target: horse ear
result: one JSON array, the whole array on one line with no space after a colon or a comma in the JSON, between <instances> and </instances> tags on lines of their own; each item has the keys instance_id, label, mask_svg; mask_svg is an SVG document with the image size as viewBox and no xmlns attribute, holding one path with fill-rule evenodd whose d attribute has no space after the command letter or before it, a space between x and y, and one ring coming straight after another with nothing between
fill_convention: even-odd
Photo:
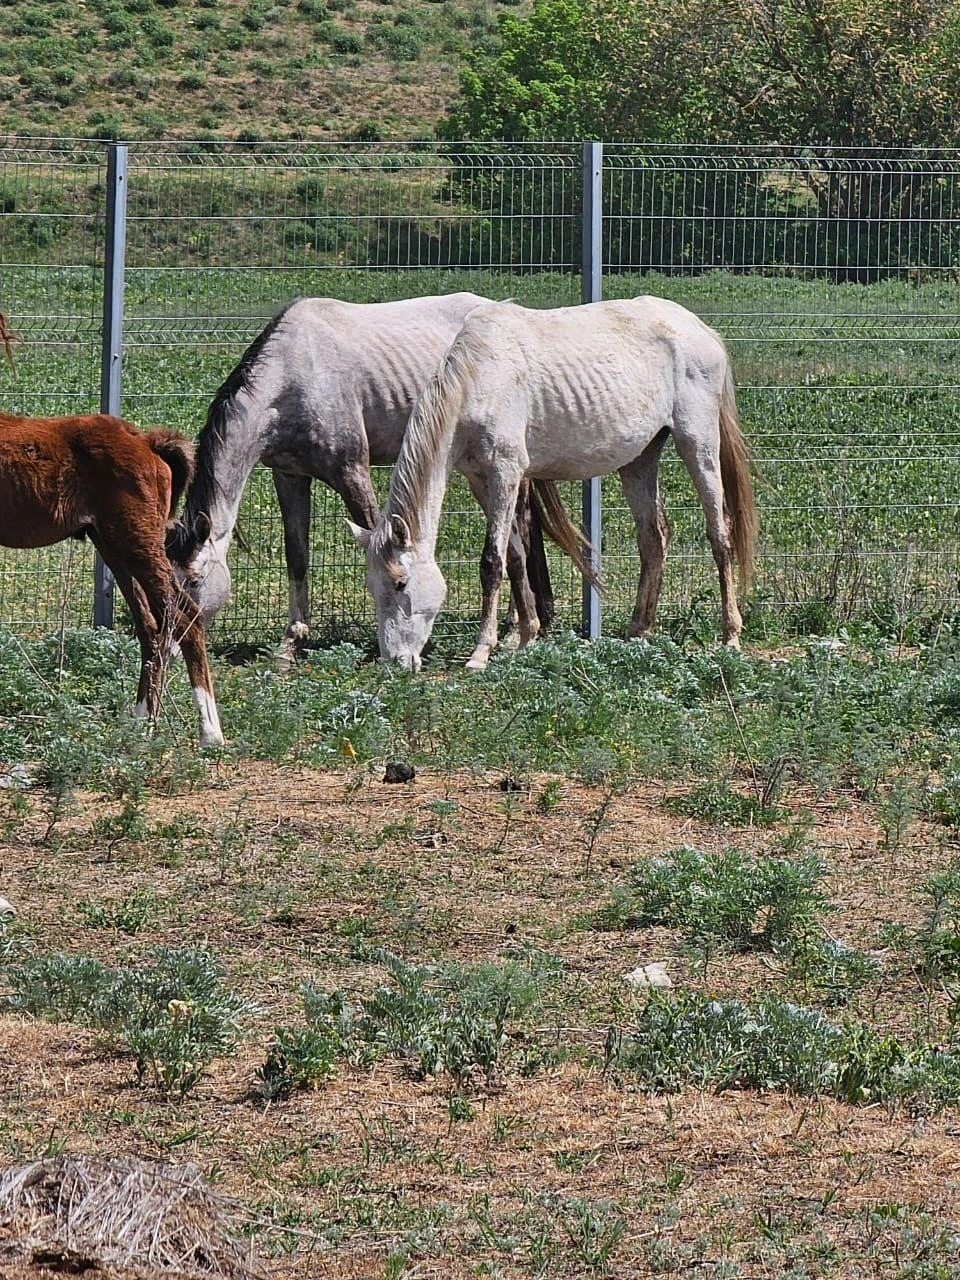
<instances>
[{"instance_id":1,"label":"horse ear","mask_svg":"<svg viewBox=\"0 0 960 1280\"><path fill-rule=\"evenodd\" d=\"M192 529L193 535L199 545L205 542L210 538L211 532L211 522L209 516L204 512L200 512L194 519Z\"/></svg>"},{"instance_id":2,"label":"horse ear","mask_svg":"<svg viewBox=\"0 0 960 1280\"><path fill-rule=\"evenodd\" d=\"M390 524L391 540L400 551L409 549L412 543L409 527L402 516L395 514L390 517Z\"/></svg>"},{"instance_id":3,"label":"horse ear","mask_svg":"<svg viewBox=\"0 0 960 1280\"><path fill-rule=\"evenodd\" d=\"M348 519L345 522L349 530L359 545L365 549L369 546L372 531L354 523Z\"/></svg>"}]
</instances>

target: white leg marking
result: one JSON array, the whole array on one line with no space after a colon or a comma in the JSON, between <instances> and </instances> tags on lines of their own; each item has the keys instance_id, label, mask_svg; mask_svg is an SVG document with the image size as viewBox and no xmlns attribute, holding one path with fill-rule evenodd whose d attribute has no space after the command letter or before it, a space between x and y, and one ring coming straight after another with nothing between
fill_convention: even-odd
<instances>
[{"instance_id":1,"label":"white leg marking","mask_svg":"<svg viewBox=\"0 0 960 1280\"><path fill-rule=\"evenodd\" d=\"M212 693L200 687L193 687L193 694L199 712L200 728L199 742L201 747L220 746L224 745L224 739L221 729L217 708Z\"/></svg>"}]
</instances>

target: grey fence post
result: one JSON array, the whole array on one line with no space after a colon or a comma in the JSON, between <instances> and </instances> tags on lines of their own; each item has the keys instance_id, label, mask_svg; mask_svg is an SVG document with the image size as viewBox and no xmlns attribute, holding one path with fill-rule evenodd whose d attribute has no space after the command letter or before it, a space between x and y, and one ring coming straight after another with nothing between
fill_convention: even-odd
<instances>
[{"instance_id":1,"label":"grey fence post","mask_svg":"<svg viewBox=\"0 0 960 1280\"><path fill-rule=\"evenodd\" d=\"M586 303L602 300L602 177L603 143L586 141L583 145L583 190L581 302ZM599 477L582 482L582 528L592 547L591 562L599 572L601 552L601 481ZM599 638L601 627L600 596L596 589L584 579L582 594L582 629L587 639Z\"/></svg>"},{"instance_id":2,"label":"grey fence post","mask_svg":"<svg viewBox=\"0 0 960 1280\"><path fill-rule=\"evenodd\" d=\"M100 411L116 416L120 415L126 221L127 167L128 153L126 145L111 144L107 156L106 211L101 362ZM93 626L112 627L114 620L114 580L112 574L97 553L95 558Z\"/></svg>"}]
</instances>

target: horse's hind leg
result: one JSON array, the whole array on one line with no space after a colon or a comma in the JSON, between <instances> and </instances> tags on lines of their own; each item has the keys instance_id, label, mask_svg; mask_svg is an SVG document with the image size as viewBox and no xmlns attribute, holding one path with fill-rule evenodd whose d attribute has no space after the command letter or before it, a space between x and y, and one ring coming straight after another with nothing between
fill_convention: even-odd
<instances>
[{"instance_id":1,"label":"horse's hind leg","mask_svg":"<svg viewBox=\"0 0 960 1280\"><path fill-rule=\"evenodd\" d=\"M634 519L641 568L635 607L627 629L628 637L644 637L653 629L662 585L664 560L670 539L670 528L659 497L658 471L661 454L669 433L664 428L636 459L619 471L622 488Z\"/></svg>"},{"instance_id":2,"label":"horse's hind leg","mask_svg":"<svg viewBox=\"0 0 960 1280\"><path fill-rule=\"evenodd\" d=\"M676 448L691 475L705 513L707 533L717 567L720 587L723 643L739 650L742 619L737 603L733 570L733 550L725 511L719 453L719 420L717 403L703 407L702 413L686 416L675 424L673 432Z\"/></svg>"},{"instance_id":3,"label":"horse's hind leg","mask_svg":"<svg viewBox=\"0 0 960 1280\"><path fill-rule=\"evenodd\" d=\"M542 632L547 630L553 622L556 611L545 548L541 518L537 504L531 500L529 481L522 484L517 509L517 519L521 529L526 553L526 567L528 579L536 601L536 608Z\"/></svg>"},{"instance_id":4,"label":"horse's hind leg","mask_svg":"<svg viewBox=\"0 0 960 1280\"><path fill-rule=\"evenodd\" d=\"M284 547L288 580L288 617L282 654L282 664L287 667L294 662L308 638L310 621L308 576L309 572L309 536L311 509L311 477L273 470L273 480L280 506L284 536Z\"/></svg>"}]
</instances>

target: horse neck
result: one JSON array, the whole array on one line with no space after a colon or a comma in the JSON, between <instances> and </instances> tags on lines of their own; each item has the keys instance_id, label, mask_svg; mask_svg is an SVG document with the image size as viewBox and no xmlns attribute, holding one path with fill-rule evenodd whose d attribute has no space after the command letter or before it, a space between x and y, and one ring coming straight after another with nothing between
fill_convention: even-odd
<instances>
[{"instance_id":1,"label":"horse neck","mask_svg":"<svg viewBox=\"0 0 960 1280\"><path fill-rule=\"evenodd\" d=\"M397 514L403 517L412 531L417 544L432 556L435 552L444 497L453 468L454 452L454 434L449 430L427 450L410 446L409 429L396 466L385 508L385 516Z\"/></svg>"},{"instance_id":2,"label":"horse neck","mask_svg":"<svg viewBox=\"0 0 960 1280\"><path fill-rule=\"evenodd\" d=\"M202 512L209 517L213 542L218 543L228 540L232 535L246 483L254 467L264 453L269 420L263 396L254 391L243 390L222 404L214 402L199 441L196 456L195 477L185 504L184 518L188 524Z\"/></svg>"}]
</instances>

